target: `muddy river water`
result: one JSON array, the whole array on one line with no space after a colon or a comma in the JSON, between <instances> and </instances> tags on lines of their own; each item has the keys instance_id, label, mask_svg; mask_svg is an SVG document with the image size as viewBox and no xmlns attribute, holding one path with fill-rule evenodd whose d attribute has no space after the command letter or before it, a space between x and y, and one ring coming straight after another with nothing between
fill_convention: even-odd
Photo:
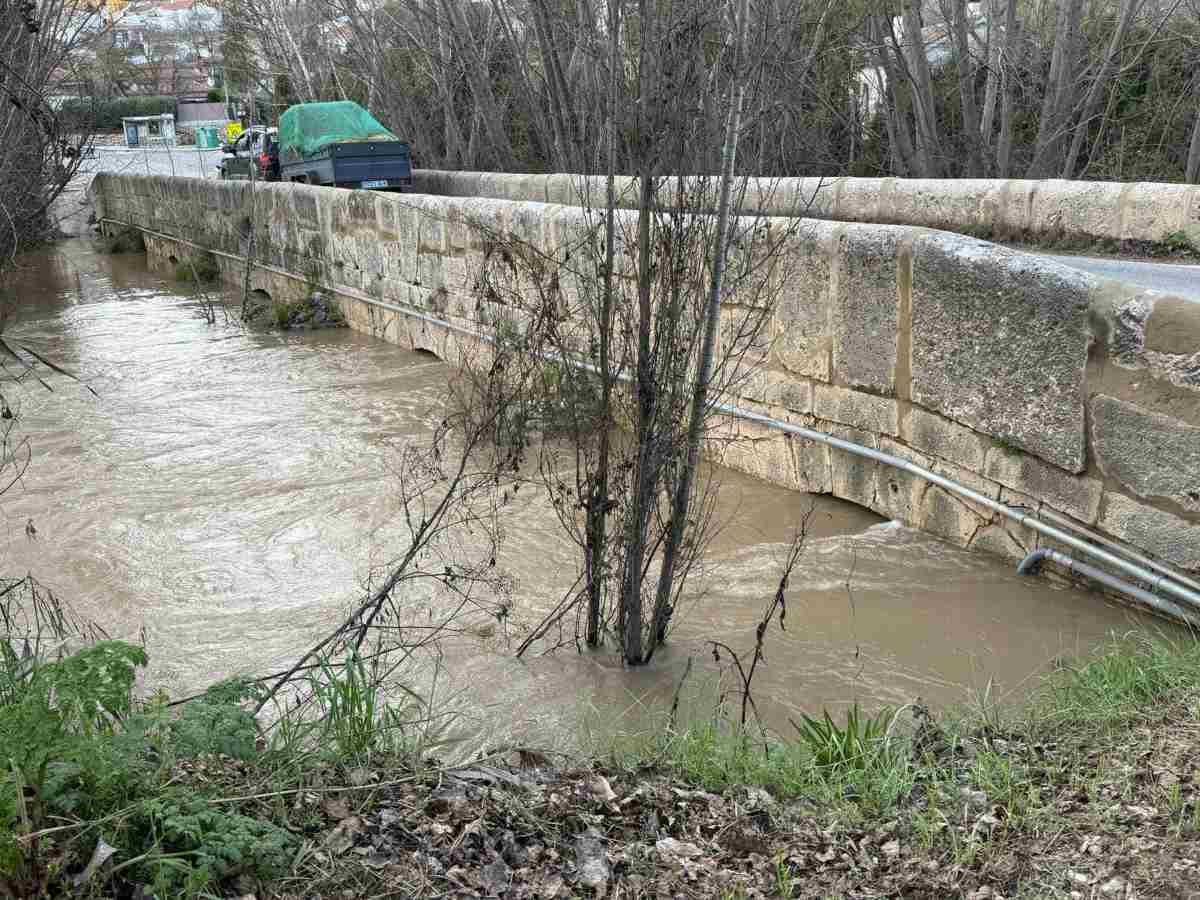
<instances>
[{"instance_id":1,"label":"muddy river water","mask_svg":"<svg viewBox=\"0 0 1200 900\"><path fill-rule=\"evenodd\" d=\"M6 333L84 374L100 399L56 376L52 393L29 383L16 389L23 431L32 446L32 463L23 481L0 500L0 556L5 574L32 573L115 636L146 640L154 682L180 694L232 673L261 673L288 661L336 622L370 576L401 547L405 533L396 511L393 466L400 446L429 433L448 371L439 361L348 330L292 333L253 332L232 322L205 323L193 298L137 255L97 256L85 241L70 241L24 260ZM795 712L849 704L960 703L991 685L993 697L1015 697L1028 690L1056 657L1085 653L1109 634L1145 623L1094 595L1016 576L1007 563L955 548L840 501L817 497L811 536L792 589L787 634L772 630L756 692L768 718L781 728ZM704 639L715 636L741 649L752 646L755 621L774 586L786 540L812 499L726 472L719 507L728 524L713 548L707 576L668 648L645 670L625 671L611 653L579 654L570 648L521 662L512 659L521 629L556 604L576 567L550 506L527 494L509 509L502 563L518 578L509 645L502 634L462 640L447 659L445 682L475 725L550 742L579 728L606 727L666 703L689 656L695 656L695 683L713 683L715 670Z\"/></svg>"}]
</instances>

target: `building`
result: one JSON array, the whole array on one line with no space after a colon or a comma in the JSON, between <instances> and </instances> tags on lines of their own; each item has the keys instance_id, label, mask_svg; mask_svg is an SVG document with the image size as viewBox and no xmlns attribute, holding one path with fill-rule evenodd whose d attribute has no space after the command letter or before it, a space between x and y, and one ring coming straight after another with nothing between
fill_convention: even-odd
<instances>
[{"instance_id":1,"label":"building","mask_svg":"<svg viewBox=\"0 0 1200 900\"><path fill-rule=\"evenodd\" d=\"M928 62L932 70L936 71L952 63L954 58L952 23L946 19L939 6L935 4L927 7L923 14L926 25L922 26L920 39ZM887 74L880 66L870 66L859 71L856 76L857 83L856 110L859 121L865 129L885 99L887 88ZM986 5L981 2L969 2L967 6L968 41L972 44L972 52L984 53L987 46L989 25ZM903 48L907 43L902 16L892 18L892 29L898 43Z\"/></svg>"},{"instance_id":2,"label":"building","mask_svg":"<svg viewBox=\"0 0 1200 900\"><path fill-rule=\"evenodd\" d=\"M104 77L120 94L160 95L171 96L185 102L206 100L209 91L219 86L223 68L220 48L221 34L221 14L215 7L196 0L104 0L108 26L96 41L96 54L103 63Z\"/></svg>"},{"instance_id":3,"label":"building","mask_svg":"<svg viewBox=\"0 0 1200 900\"><path fill-rule=\"evenodd\" d=\"M173 113L151 116L125 117L121 120L126 146L130 147L147 146L176 146L176 136Z\"/></svg>"}]
</instances>

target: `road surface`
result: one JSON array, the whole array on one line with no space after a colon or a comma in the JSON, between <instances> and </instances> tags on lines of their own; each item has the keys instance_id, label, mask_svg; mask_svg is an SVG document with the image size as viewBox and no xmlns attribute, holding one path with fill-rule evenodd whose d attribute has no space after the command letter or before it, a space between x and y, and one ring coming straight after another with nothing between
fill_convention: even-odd
<instances>
[{"instance_id":1,"label":"road surface","mask_svg":"<svg viewBox=\"0 0 1200 900\"><path fill-rule=\"evenodd\" d=\"M1095 275L1183 297L1200 303L1200 265L1136 261L1119 258L1104 258L1042 254L1046 258Z\"/></svg>"}]
</instances>

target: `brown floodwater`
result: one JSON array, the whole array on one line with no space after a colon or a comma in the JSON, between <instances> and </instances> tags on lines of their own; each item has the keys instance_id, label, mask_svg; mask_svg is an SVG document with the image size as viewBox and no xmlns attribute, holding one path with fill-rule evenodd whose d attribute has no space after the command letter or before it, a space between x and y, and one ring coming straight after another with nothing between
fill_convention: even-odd
<instances>
[{"instance_id":1,"label":"brown floodwater","mask_svg":"<svg viewBox=\"0 0 1200 900\"><path fill-rule=\"evenodd\" d=\"M439 361L348 330L284 333L246 330L233 321L206 324L194 299L138 256L98 256L86 241L69 241L23 260L6 333L83 374L100 398L56 375L53 394L32 383L5 387L32 447L32 463L23 480L0 500L0 572L31 573L117 638L145 639L152 661L150 679L173 693L189 692L226 675L262 673L289 661L330 628L404 542L406 532L397 511L394 466L403 443L429 435L449 370ZM517 578L510 633L459 639L447 654L440 682L463 710L468 727L511 733L544 743L570 739L581 728L610 729L668 704L689 656L695 659L693 685L716 684L708 637L748 650L793 528L815 498L816 509L806 551L791 584L787 633L771 629L755 692L766 718L781 729L796 712L851 704L962 703L990 688L993 699L1022 696L1058 656L1084 654L1112 632L1147 626L1144 620L1091 594L1016 576L1010 564L953 547L839 500L799 495L726 471L718 508L726 524L669 646L647 668L627 672L613 653L578 654L572 647L518 661L512 657L522 632L556 604L575 572L575 558L548 503L526 490L507 508L501 564ZM30 518L38 531L33 540L24 531Z\"/></svg>"}]
</instances>

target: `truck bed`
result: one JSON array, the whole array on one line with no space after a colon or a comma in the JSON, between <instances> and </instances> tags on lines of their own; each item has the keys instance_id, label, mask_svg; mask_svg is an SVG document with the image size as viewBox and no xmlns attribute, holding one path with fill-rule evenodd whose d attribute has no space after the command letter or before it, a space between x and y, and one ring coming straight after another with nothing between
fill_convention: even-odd
<instances>
[{"instance_id":1,"label":"truck bed","mask_svg":"<svg viewBox=\"0 0 1200 900\"><path fill-rule=\"evenodd\" d=\"M281 180L350 188L381 189L404 189L412 185L411 162L408 144L397 141L362 141L331 144L319 153L306 158L287 157L281 153Z\"/></svg>"}]
</instances>

